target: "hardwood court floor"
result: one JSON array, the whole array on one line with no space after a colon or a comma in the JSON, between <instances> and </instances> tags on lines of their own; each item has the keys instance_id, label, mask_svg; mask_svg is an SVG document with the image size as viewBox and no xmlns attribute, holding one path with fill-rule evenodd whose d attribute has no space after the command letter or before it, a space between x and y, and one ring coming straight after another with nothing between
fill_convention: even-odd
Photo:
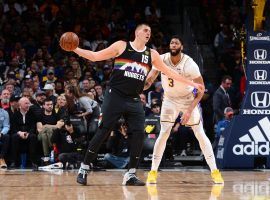
<instances>
[{"instance_id":1,"label":"hardwood court floor","mask_svg":"<svg viewBox=\"0 0 270 200\"><path fill-rule=\"evenodd\" d=\"M167 199L174 200L176 199L191 200L222 200L263 200L270 199L270 181L267 180L270 178L270 171L266 170L262 171L224 171L223 174L225 181L224 189L222 186L213 186L210 179L210 174L208 170L178 170L164 171L160 172L157 186L143 187L121 186L123 171L111 171L91 172L88 176L88 186L80 186L75 182L76 176L76 171L70 171L42 172L37 172L14 170L8 171L0 171L0 199L30 199L37 200L44 199L48 200L55 199L61 200L66 199L86 200L87 199L102 199L115 200L119 199L132 200L141 200L145 199L158 200ZM139 169L138 175L141 179L145 180L147 176L147 172Z\"/></svg>"}]
</instances>

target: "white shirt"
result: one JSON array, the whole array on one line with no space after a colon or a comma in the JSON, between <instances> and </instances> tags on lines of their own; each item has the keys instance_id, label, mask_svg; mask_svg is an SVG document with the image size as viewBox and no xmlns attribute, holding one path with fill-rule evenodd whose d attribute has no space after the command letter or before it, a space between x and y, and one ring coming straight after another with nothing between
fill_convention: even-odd
<instances>
[{"instance_id":1,"label":"white shirt","mask_svg":"<svg viewBox=\"0 0 270 200\"><path fill-rule=\"evenodd\" d=\"M178 72L179 74L189 80L192 80L201 76L198 65L196 64L192 58L187 55L182 53L181 56L181 60L175 65L172 63L171 58L170 52L167 53L163 54L162 53L161 58L166 65L171 68ZM167 77L165 74L161 73L161 78L162 84L164 91L164 97L174 98L181 97L185 96L189 94L193 91L194 87L184 84L181 82L172 79Z\"/></svg>"}]
</instances>

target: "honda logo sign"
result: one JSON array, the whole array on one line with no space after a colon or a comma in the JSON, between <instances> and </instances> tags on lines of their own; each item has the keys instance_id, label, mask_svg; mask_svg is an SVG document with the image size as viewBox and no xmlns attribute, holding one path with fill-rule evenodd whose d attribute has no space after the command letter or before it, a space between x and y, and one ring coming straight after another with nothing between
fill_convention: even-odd
<instances>
[{"instance_id":1,"label":"honda logo sign","mask_svg":"<svg viewBox=\"0 0 270 200\"><path fill-rule=\"evenodd\" d=\"M254 76L255 80L262 81L267 79L267 71L265 70L255 70L254 72Z\"/></svg>"},{"instance_id":2,"label":"honda logo sign","mask_svg":"<svg viewBox=\"0 0 270 200\"><path fill-rule=\"evenodd\" d=\"M257 92L255 92L251 93L251 103L253 107L258 108L266 108L270 106L270 94L269 92L259 91Z\"/></svg>"},{"instance_id":3,"label":"honda logo sign","mask_svg":"<svg viewBox=\"0 0 270 200\"><path fill-rule=\"evenodd\" d=\"M267 51L264 49L256 49L254 52L254 58L257 60L265 60L267 56Z\"/></svg>"}]
</instances>

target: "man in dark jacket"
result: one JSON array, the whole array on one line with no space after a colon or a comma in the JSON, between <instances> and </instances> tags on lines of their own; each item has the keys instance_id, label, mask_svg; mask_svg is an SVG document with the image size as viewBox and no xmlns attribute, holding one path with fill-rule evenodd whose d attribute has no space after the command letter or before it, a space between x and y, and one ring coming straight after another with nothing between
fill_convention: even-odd
<instances>
[{"instance_id":1,"label":"man in dark jacket","mask_svg":"<svg viewBox=\"0 0 270 200\"><path fill-rule=\"evenodd\" d=\"M12 126L11 134L12 158L12 162L10 167L13 168L15 167L19 152L24 154L28 152L29 150L30 161L31 159L33 170L37 170L38 166L37 165L37 157L36 153L37 149L36 148L37 144L36 125L36 120L32 112L30 110L29 112L30 103L29 99L25 97L22 97L19 101L19 105L20 107L18 111L15 111L13 118L14 121L11 121L11 128Z\"/></svg>"},{"instance_id":2,"label":"man in dark jacket","mask_svg":"<svg viewBox=\"0 0 270 200\"><path fill-rule=\"evenodd\" d=\"M229 76L225 76L222 78L222 82L220 86L216 91L214 94L213 98L213 102L214 120L214 124L223 119L224 115L224 109L227 107L231 107L231 101L228 91L230 88L232 84L232 78Z\"/></svg>"}]
</instances>

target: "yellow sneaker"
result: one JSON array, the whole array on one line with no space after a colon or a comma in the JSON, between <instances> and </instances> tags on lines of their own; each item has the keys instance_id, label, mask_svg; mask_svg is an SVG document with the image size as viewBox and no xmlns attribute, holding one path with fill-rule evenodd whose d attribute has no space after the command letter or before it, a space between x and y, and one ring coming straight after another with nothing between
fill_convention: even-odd
<instances>
[{"instance_id":1,"label":"yellow sneaker","mask_svg":"<svg viewBox=\"0 0 270 200\"><path fill-rule=\"evenodd\" d=\"M211 191L211 196L215 196L213 197L218 198L220 196L223 189L224 185L219 185L221 184L217 185L213 185Z\"/></svg>"},{"instance_id":2,"label":"yellow sneaker","mask_svg":"<svg viewBox=\"0 0 270 200\"><path fill-rule=\"evenodd\" d=\"M152 171L148 172L148 173L147 181L145 181L149 184L156 184L157 182L157 171L150 170Z\"/></svg>"},{"instance_id":3,"label":"yellow sneaker","mask_svg":"<svg viewBox=\"0 0 270 200\"><path fill-rule=\"evenodd\" d=\"M217 168L216 170L214 170L211 172L211 176L214 183L217 184L224 184L224 181L220 172Z\"/></svg>"}]
</instances>

